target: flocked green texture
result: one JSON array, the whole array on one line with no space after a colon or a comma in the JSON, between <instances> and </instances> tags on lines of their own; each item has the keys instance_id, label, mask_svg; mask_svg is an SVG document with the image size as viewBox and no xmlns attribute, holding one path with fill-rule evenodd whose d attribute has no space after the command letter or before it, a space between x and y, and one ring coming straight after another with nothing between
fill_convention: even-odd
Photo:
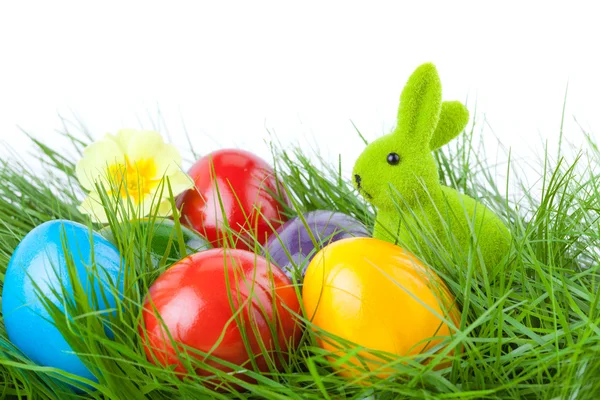
<instances>
[{"instance_id":1,"label":"flocked green texture","mask_svg":"<svg viewBox=\"0 0 600 400\"><path fill-rule=\"evenodd\" d=\"M467 124L469 119L469 115L468 111L463 104L457 101L443 101L441 108L441 112L437 126L429 143L430 149L434 150L438 149L459 135L463 130Z\"/></svg>"},{"instance_id":2,"label":"flocked green texture","mask_svg":"<svg viewBox=\"0 0 600 400\"><path fill-rule=\"evenodd\" d=\"M453 189L440 184L437 167L432 151L447 143L461 132L468 122L468 110L458 102L442 102L441 82L436 67L429 62L418 67L410 77L401 94L397 125L393 132L382 137L369 144L357 160L353 170L354 183L361 194L378 209L373 236L391 242L397 242L422 255L434 241L457 254L463 260L473 256L477 265L484 265L490 273L509 252L511 240L510 232L499 217L481 203ZM389 153L399 154L400 162L394 165L388 162Z\"/></svg>"}]
</instances>

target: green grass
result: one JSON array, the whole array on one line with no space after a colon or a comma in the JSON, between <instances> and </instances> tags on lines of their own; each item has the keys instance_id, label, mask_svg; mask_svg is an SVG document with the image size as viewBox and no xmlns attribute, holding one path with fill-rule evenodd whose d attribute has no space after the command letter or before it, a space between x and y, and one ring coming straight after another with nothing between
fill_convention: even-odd
<instances>
[{"instance_id":1,"label":"green grass","mask_svg":"<svg viewBox=\"0 0 600 400\"><path fill-rule=\"evenodd\" d=\"M305 328L300 345L289 353L279 369L273 367L278 354L265 354L272 366L269 373L261 374L248 370L242 371L257 382L251 383L213 368L214 378L221 381L220 391L213 391L204 378L192 375L181 380L173 371L153 364L146 358L137 329L145 293L155 278L168 267L164 259L157 267L142 249L148 248L152 233L133 223L118 227L119 245L126 267L125 294L112 315L98 315L87 302L81 287L75 289L75 300L66 306L75 323L70 323L51 303L47 303L59 329L88 366L100 376L100 383L83 382L52 368L36 366L11 345L0 322L0 398L57 399L77 398L134 399L267 398L271 399L406 398L443 399L597 399L600 395L600 222L600 175L596 167L600 161L599 147L590 140L580 156L570 159L542 156L538 197L522 180L497 182L485 154L474 143L473 129L442 152L436 152L442 182L483 201L508 223L515 241L504 271L493 279L480 279L469 260L461 260L433 244L421 255L445 281L462 308L462 319L443 352L427 365L420 364L420 357L395 357L378 353L394 373L388 379L377 379L375 371L363 370L354 380L336 376L328 354L317 345L317 336L330 341L330 333ZM46 163L45 176L36 175L14 157L0 164L0 287L11 255L22 236L41 223L59 217L92 225L75 209L83 193L72 173L78 154L90 138L70 135L74 151L72 159L38 141L40 159ZM291 215L315 209L337 210L355 216L372 228L375 213L353 190L346 176L341 173L340 160L324 160L299 149L285 150L273 144L276 171L286 185L295 206L286 210ZM190 369L211 367L188 355L197 351L187 348L178 355ZM362 349L341 340L344 356L333 362L339 365ZM79 396L72 391L72 385L85 389L88 384L95 389ZM116 339L108 339L101 324L110 324ZM519 197L510 196L508 188L522 185ZM514 168L527 168L512 161L506 168L510 177ZM450 360L450 366L436 371L434 365ZM304 326L311 328L311 322L300 317ZM174 238L173 246L182 246L180 238ZM368 379L370 386L357 384Z\"/></svg>"}]
</instances>

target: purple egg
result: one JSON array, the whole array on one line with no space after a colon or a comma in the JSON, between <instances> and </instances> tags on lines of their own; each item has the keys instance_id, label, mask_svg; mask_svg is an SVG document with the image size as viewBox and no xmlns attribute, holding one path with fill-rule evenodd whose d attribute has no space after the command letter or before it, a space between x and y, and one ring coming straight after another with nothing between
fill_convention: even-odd
<instances>
[{"instance_id":1,"label":"purple egg","mask_svg":"<svg viewBox=\"0 0 600 400\"><path fill-rule=\"evenodd\" d=\"M264 255L283 270L293 281L302 281L304 274L309 263L318 251L330 243L346 238L355 237L370 237L369 233L366 227L357 219L348 215L338 212L319 210L307 213L303 215L304 222L300 217L293 218L277 229L276 233L270 236L263 251Z\"/></svg>"}]
</instances>

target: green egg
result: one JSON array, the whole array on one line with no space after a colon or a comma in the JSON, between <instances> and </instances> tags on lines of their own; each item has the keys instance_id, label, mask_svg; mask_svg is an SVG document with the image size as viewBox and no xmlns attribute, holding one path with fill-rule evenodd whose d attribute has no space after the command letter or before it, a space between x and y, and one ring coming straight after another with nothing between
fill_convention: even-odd
<instances>
[{"instance_id":1,"label":"green egg","mask_svg":"<svg viewBox=\"0 0 600 400\"><path fill-rule=\"evenodd\" d=\"M170 219L158 218L153 220L145 218L140 220L127 222L131 224L137 224L141 227L140 231L146 232L145 240L150 240L150 247L144 246L145 249L149 249L153 264L158 266L166 254L165 262L168 264L178 261L189 255L212 248L211 244L206 239L196 232L182 225L179 225L185 246L185 251L183 254L180 247L179 233L175 226L175 222ZM114 244L118 246L117 240L109 225L98 231L101 235Z\"/></svg>"}]
</instances>

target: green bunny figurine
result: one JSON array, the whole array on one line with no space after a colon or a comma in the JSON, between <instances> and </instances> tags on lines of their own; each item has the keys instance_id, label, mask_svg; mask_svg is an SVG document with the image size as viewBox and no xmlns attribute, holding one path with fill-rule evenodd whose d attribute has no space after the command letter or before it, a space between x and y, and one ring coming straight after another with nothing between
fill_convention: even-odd
<instances>
[{"instance_id":1,"label":"green bunny figurine","mask_svg":"<svg viewBox=\"0 0 600 400\"><path fill-rule=\"evenodd\" d=\"M355 188L378 210L373 237L394 243L398 242L412 248L415 243L418 248L427 248L425 235L414 234L418 226L427 226L446 250L459 248L465 257L473 240L480 247L482 260L488 270L494 269L510 249L511 234L505 225L491 210L470 197L440 184L437 166L432 152L446 144L464 130L469 118L468 110L458 101L442 101L440 80L435 66L429 62L418 67L411 76L402 91L398 113L398 122L394 131L370 143L356 161L353 172Z\"/></svg>"}]
</instances>

